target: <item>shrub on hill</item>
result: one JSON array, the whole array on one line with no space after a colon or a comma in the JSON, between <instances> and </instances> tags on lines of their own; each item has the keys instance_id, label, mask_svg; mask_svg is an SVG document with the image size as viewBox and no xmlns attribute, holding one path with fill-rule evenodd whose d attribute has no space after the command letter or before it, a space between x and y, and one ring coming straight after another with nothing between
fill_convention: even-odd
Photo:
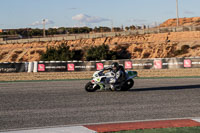
<instances>
[{"instance_id":1,"label":"shrub on hill","mask_svg":"<svg viewBox=\"0 0 200 133\"><path fill-rule=\"evenodd\" d=\"M96 60L107 60L116 59L116 57L115 52L109 50L109 46L104 44L103 45L97 46L93 46L86 51L85 58L87 61Z\"/></svg>"},{"instance_id":2,"label":"shrub on hill","mask_svg":"<svg viewBox=\"0 0 200 133\"><path fill-rule=\"evenodd\" d=\"M59 45L61 46L55 47L47 47L47 48L46 52L41 55L40 60L45 61L62 61L77 60L81 60L82 56L83 56L82 51L78 50L79 51L74 50L70 50L70 47L63 44Z\"/></svg>"},{"instance_id":3,"label":"shrub on hill","mask_svg":"<svg viewBox=\"0 0 200 133\"><path fill-rule=\"evenodd\" d=\"M70 47L65 45L66 44L61 44L60 46L56 47L47 47L46 52L41 54L40 60L45 61L62 61L79 60L85 60L89 61L98 60L110 60L121 59L125 59L130 58L130 54L123 48L118 48L118 51L115 51L109 50L109 46L104 44L99 46L93 46L84 50L70 50Z\"/></svg>"}]
</instances>

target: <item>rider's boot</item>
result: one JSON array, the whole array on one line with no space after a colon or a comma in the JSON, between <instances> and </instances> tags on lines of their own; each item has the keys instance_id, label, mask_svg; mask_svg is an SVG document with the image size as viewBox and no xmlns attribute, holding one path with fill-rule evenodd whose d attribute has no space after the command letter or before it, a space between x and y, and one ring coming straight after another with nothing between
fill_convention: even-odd
<instances>
[{"instance_id":1,"label":"rider's boot","mask_svg":"<svg viewBox=\"0 0 200 133\"><path fill-rule=\"evenodd\" d=\"M101 84L99 84L100 86L100 91L105 90L105 85Z\"/></svg>"},{"instance_id":2,"label":"rider's boot","mask_svg":"<svg viewBox=\"0 0 200 133\"><path fill-rule=\"evenodd\" d=\"M113 91L115 90L115 85L114 84L110 84L110 88L112 92Z\"/></svg>"}]
</instances>

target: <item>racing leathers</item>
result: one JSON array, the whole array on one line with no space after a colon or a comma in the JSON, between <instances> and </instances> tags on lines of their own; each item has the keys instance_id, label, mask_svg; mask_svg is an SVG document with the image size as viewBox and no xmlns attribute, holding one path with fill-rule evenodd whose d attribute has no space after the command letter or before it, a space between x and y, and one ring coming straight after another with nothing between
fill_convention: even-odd
<instances>
[{"instance_id":1,"label":"racing leathers","mask_svg":"<svg viewBox=\"0 0 200 133\"><path fill-rule=\"evenodd\" d=\"M116 90L117 88L118 87L119 87L121 82L123 82L126 78L126 74L124 69L123 66L118 66L120 67L116 70L115 71L111 68L106 68L103 70L109 70L113 72L114 72L114 77L109 79L108 83L110 84L111 90Z\"/></svg>"}]
</instances>

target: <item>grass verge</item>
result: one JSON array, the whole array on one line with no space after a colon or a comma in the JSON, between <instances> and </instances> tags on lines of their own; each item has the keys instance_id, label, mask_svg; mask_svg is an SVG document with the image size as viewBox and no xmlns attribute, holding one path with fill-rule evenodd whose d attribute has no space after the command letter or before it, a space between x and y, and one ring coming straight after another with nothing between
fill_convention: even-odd
<instances>
[{"instance_id":1,"label":"grass verge","mask_svg":"<svg viewBox=\"0 0 200 133\"><path fill-rule=\"evenodd\" d=\"M138 130L126 131L112 132L108 132L111 133L200 133L200 127L181 127L179 128L168 128L154 129L150 129Z\"/></svg>"}]
</instances>

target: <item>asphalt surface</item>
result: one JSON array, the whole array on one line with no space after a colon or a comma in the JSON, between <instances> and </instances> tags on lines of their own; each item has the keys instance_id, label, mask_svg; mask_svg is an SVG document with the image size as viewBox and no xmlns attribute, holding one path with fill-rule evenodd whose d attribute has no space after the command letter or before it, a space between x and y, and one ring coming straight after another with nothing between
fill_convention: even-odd
<instances>
[{"instance_id":1,"label":"asphalt surface","mask_svg":"<svg viewBox=\"0 0 200 133\"><path fill-rule=\"evenodd\" d=\"M0 83L0 131L12 129L29 128L53 126L92 123L123 121L130 121L150 119L176 118L191 117L200 117L200 78L188 78L184 79L136 79L134 88L127 92L97 92L89 93L84 90L84 86L89 80L60 81L40 82L20 82Z\"/></svg>"}]
</instances>

